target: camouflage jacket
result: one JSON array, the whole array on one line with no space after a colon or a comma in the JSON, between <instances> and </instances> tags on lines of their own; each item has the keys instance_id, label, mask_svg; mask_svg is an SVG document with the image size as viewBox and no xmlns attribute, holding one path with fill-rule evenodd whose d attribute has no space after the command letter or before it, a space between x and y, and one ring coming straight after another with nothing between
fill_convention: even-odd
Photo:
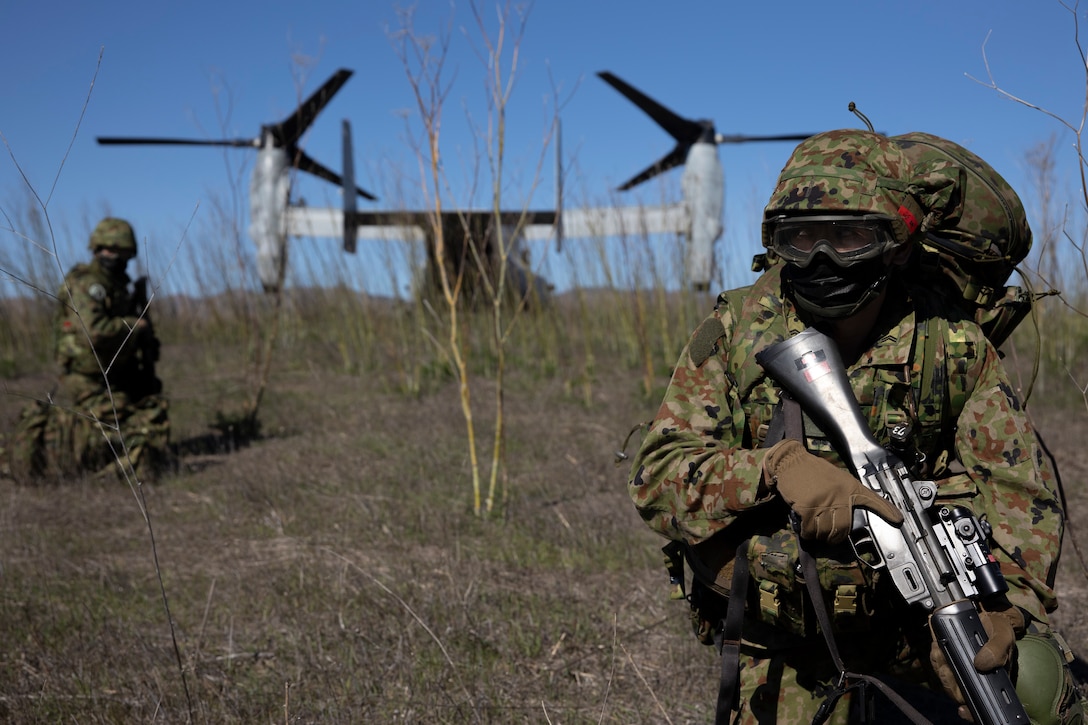
<instances>
[{"instance_id":1,"label":"camouflage jacket","mask_svg":"<svg viewBox=\"0 0 1088 725\"><path fill-rule=\"evenodd\" d=\"M59 302L55 318L55 346L56 360L63 372L100 378L103 368L120 371L135 358L138 347L134 327L137 321L128 287L130 278L125 274L113 275L102 268L96 260L88 264L78 264L70 270L57 294Z\"/></svg>"},{"instance_id":2,"label":"camouflage jacket","mask_svg":"<svg viewBox=\"0 0 1088 725\"><path fill-rule=\"evenodd\" d=\"M1009 599L1041 621L1058 605L1053 589L1064 524L1051 470L996 351L973 321L941 318L937 359L945 363L929 374L948 391L943 403L933 404L920 389L925 372L919 330L923 328L924 293L915 290L908 294L888 296L868 349L847 369L851 386L877 440L888 445L887 427L906 420L916 423L919 450L938 465L926 473L939 483L939 500L963 504L993 525L993 550L1010 585ZM762 484L763 439L778 401L776 387L754 360L754 353L805 328L790 301L783 298L778 268L770 269L750 288L721 295L715 309L692 335L677 364L667 392L633 463L629 492L641 516L652 529L666 537L698 546L716 536L721 540L746 538L755 530L769 535L765 541L791 539L781 501ZM805 422L805 443L809 450L843 465L826 441ZM818 560L821 565L855 561L850 553ZM865 574L858 583L874 587L872 574ZM761 568L756 562L751 573L759 579Z\"/></svg>"}]
</instances>

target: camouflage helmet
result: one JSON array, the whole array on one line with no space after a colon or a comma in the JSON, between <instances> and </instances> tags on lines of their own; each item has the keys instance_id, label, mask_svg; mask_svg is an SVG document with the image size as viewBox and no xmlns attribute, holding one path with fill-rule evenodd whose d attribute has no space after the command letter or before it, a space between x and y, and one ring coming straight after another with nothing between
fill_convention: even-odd
<instances>
[{"instance_id":1,"label":"camouflage helmet","mask_svg":"<svg viewBox=\"0 0 1088 725\"><path fill-rule=\"evenodd\" d=\"M136 238L132 227L127 221L117 218L107 217L100 221L90 236L89 248L94 251L104 248L113 248L127 253L134 258L138 252Z\"/></svg>"},{"instance_id":2,"label":"camouflage helmet","mask_svg":"<svg viewBox=\"0 0 1088 725\"><path fill-rule=\"evenodd\" d=\"M890 224L897 244L904 244L916 234L923 219L923 209L912 193L913 168L911 161L896 143L883 135L858 129L841 129L814 135L799 144L784 167L764 212L762 231L763 246L770 248L775 218L797 214L846 215L868 214L886 218Z\"/></svg>"}]
</instances>

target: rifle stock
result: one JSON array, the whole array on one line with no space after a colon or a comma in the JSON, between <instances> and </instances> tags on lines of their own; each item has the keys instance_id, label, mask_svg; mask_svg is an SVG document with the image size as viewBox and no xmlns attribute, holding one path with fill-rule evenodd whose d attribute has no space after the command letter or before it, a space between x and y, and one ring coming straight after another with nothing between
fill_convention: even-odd
<instances>
[{"instance_id":1,"label":"rifle stock","mask_svg":"<svg viewBox=\"0 0 1088 725\"><path fill-rule=\"evenodd\" d=\"M874 568L887 570L897 589L908 603L918 604L928 612L937 643L950 664L976 722L986 725L1030 722L1005 668L981 674L973 666L973 658L987 640L974 601L1007 590L1007 585L986 543L988 529L963 506L934 506L938 487L931 481L912 481L904 464L875 440L861 412L834 341L812 327L757 354L757 361L786 392L798 401L810 418L830 437L841 457L850 464L861 482L893 503L904 515L904 524L898 528L863 509L855 509L851 542L860 561Z\"/></svg>"}]
</instances>

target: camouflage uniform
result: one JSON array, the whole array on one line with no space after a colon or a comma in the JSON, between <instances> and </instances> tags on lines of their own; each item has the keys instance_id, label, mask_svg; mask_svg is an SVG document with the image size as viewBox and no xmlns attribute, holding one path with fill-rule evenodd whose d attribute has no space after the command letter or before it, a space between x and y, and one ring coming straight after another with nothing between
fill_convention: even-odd
<instances>
[{"instance_id":1,"label":"camouflage uniform","mask_svg":"<svg viewBox=\"0 0 1088 725\"><path fill-rule=\"evenodd\" d=\"M138 327L139 311L129 291L130 277L123 271L108 271L97 256L88 264L79 264L71 269L57 293L58 305L54 323L56 361L60 369L59 389L51 404L36 401L24 410L15 434L13 471L20 479L45 475L66 477L79 472L117 471L115 459L125 460L125 450L139 477L150 478L168 457L169 439L168 400L160 395L161 383L151 371L158 353L158 341L149 327ZM116 220L106 219L96 231L106 228Z\"/></svg>"},{"instance_id":2,"label":"camouflage uniform","mask_svg":"<svg viewBox=\"0 0 1088 725\"><path fill-rule=\"evenodd\" d=\"M837 676L799 575L798 540L788 524L788 507L764 482L764 442L779 399L778 387L755 361L756 353L808 327L784 288L783 265L772 266L750 287L721 294L713 312L695 330L680 357L663 400L634 461L629 492L640 515L653 530L674 541L683 541L716 580L711 588L728 596L733 554L741 541L747 541L751 583L746 600L740 679L740 722L810 722ZM891 427L908 422L915 433L913 442L927 463L923 475L938 481L938 501L964 505L993 526L992 549L1010 586L1008 597L1042 631L1057 602L1053 588L1064 523L1052 472L993 345L973 320L931 312L943 308L928 290L912 287L893 276L879 317L858 359L848 366L849 382L875 437L887 447ZM814 548L821 590L848 671L886 674L910 683L932 684L927 658L931 640L925 611L907 608L887 577L859 564L849 543ZM808 451L842 465L828 440L806 415L803 441ZM955 706L937 688L933 696L955 720ZM840 702L832 721L847 722L849 706ZM696 631L705 637L707 624L695 614ZM925 370L923 350L934 356Z\"/></svg>"},{"instance_id":3,"label":"camouflage uniform","mask_svg":"<svg viewBox=\"0 0 1088 725\"><path fill-rule=\"evenodd\" d=\"M699 546L716 536L735 545L737 536L753 536L748 553L757 590L771 606L750 607L746 631L749 675L761 650L801 650L822 658L826 650L803 603L803 586L796 578L797 538L786 527L786 511L762 484L763 440L778 400L777 387L754 361L757 352L805 328L790 300L781 295L780 266L767 271L751 288L720 297L713 313L698 327L681 356L665 396L635 461L630 493L641 516L658 533ZM949 322L950 350L945 350L951 409L943 412L956 422L955 440L944 439L929 423L934 411L919 408L921 361L913 352L918 319L911 296L890 295L870 348L848 370L851 386L877 438L887 446L889 427L911 421L926 439L915 440L929 461L938 461L949 442L966 472L935 470L942 501L962 503L994 525L994 552L1010 585L1009 599L1041 623L1057 605L1053 587L1062 532L1062 514L1052 487L1052 474L994 348L973 321ZM871 570L858 565L848 543L817 558L828 606L835 614L839 637L865 633L865 650L883 652L884 667L905 676L918 669L919 642L928 642L925 619L900 611L895 592ZM806 422L806 448L838 462L828 442ZM751 695L763 674L755 681L742 675L742 697ZM819 699L792 697L793 705L809 705L814 713ZM854 611L844 611L843 601L853 601ZM836 674L828 661L821 663L832 677ZM781 714L783 722L801 722ZM745 300L740 310L730 303Z\"/></svg>"}]
</instances>

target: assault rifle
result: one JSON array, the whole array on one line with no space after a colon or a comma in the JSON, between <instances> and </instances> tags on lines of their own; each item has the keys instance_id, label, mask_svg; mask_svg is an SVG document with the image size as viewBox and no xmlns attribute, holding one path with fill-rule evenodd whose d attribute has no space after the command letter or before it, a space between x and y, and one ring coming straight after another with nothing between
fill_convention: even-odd
<instances>
[{"instance_id":1,"label":"assault rifle","mask_svg":"<svg viewBox=\"0 0 1088 725\"><path fill-rule=\"evenodd\" d=\"M905 516L900 528L863 509L855 508L851 543L859 560L876 569L886 569L897 589L908 603L920 605L929 613L936 640L952 668L976 722L985 725L1030 722L1005 668L981 674L975 669L972 661L987 639L974 602L1009 589L987 544L990 528L963 506L935 505L937 486L933 481L912 481L904 464L876 441L862 416L834 341L812 327L757 354L756 360L830 438L843 459L851 464L861 482L893 503Z\"/></svg>"},{"instance_id":2,"label":"assault rifle","mask_svg":"<svg viewBox=\"0 0 1088 725\"><path fill-rule=\"evenodd\" d=\"M138 378L133 385L133 393L138 400L150 395L156 395L162 392L162 383L157 377L155 367L159 357L160 343L154 331L148 305L149 301L147 287L149 279L145 276L141 276L134 283L132 299L133 313L142 316L147 325L137 341L140 355L140 364L137 373Z\"/></svg>"}]
</instances>

